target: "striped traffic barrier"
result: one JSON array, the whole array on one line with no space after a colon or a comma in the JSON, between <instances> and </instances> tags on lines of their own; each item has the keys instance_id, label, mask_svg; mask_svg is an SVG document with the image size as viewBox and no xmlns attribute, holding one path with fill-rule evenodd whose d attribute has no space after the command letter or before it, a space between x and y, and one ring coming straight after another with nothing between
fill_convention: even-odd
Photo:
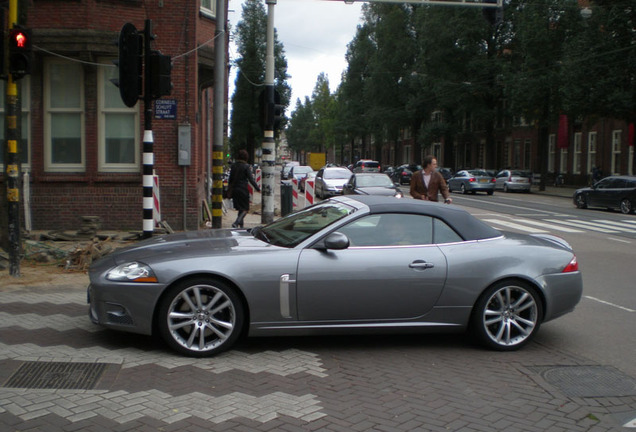
<instances>
[{"instance_id":1,"label":"striped traffic barrier","mask_svg":"<svg viewBox=\"0 0 636 432\"><path fill-rule=\"evenodd\" d=\"M299 192L298 184L298 180L294 177L292 180L293 188L292 192L293 200L293 204L292 211L296 210L299 208L298 203L298 190Z\"/></svg>"},{"instance_id":2,"label":"striped traffic barrier","mask_svg":"<svg viewBox=\"0 0 636 432\"><path fill-rule=\"evenodd\" d=\"M306 206L310 206L314 204L314 200L315 194L314 187L315 181L313 180L306 180L305 183L305 204Z\"/></svg>"},{"instance_id":3,"label":"striped traffic barrier","mask_svg":"<svg viewBox=\"0 0 636 432\"><path fill-rule=\"evenodd\" d=\"M255 180L259 187L259 189L262 189L262 170L259 168L257 168L255 174Z\"/></svg>"},{"instance_id":4,"label":"striped traffic barrier","mask_svg":"<svg viewBox=\"0 0 636 432\"><path fill-rule=\"evenodd\" d=\"M154 226L157 227L160 225L161 219L160 192L159 183L159 175L153 174L153 216Z\"/></svg>"}]
</instances>

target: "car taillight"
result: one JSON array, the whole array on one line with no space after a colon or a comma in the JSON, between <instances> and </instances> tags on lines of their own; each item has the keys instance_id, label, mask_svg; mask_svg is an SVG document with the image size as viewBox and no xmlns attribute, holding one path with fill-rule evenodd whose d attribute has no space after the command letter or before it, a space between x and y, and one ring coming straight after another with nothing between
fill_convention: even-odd
<instances>
[{"instance_id":1,"label":"car taillight","mask_svg":"<svg viewBox=\"0 0 636 432\"><path fill-rule=\"evenodd\" d=\"M496 180L497 179L493 178L492 177L491 182L496 182Z\"/></svg>"},{"instance_id":2,"label":"car taillight","mask_svg":"<svg viewBox=\"0 0 636 432\"><path fill-rule=\"evenodd\" d=\"M576 256L573 256L572 260L570 261L568 265L566 265L562 272L562 273L575 272L579 270L578 262Z\"/></svg>"},{"instance_id":3,"label":"car taillight","mask_svg":"<svg viewBox=\"0 0 636 432\"><path fill-rule=\"evenodd\" d=\"M471 178L470 177L469 182L474 182L477 180L475 178Z\"/></svg>"},{"instance_id":4,"label":"car taillight","mask_svg":"<svg viewBox=\"0 0 636 432\"><path fill-rule=\"evenodd\" d=\"M512 178L511 175L508 179L509 182L512 182Z\"/></svg>"},{"instance_id":5,"label":"car taillight","mask_svg":"<svg viewBox=\"0 0 636 432\"><path fill-rule=\"evenodd\" d=\"M402 172L402 176L407 176L410 175L406 172Z\"/></svg>"}]
</instances>

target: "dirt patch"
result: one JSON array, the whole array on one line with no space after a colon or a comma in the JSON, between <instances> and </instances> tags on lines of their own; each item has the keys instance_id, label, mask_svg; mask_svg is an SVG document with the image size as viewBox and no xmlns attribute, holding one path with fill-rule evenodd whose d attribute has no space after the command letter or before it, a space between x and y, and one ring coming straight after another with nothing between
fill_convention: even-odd
<instances>
[{"instance_id":1,"label":"dirt patch","mask_svg":"<svg viewBox=\"0 0 636 432\"><path fill-rule=\"evenodd\" d=\"M68 271L56 264L46 265L40 265L27 262L20 265L20 276L11 276L8 268L0 271L0 290L7 291L34 286L54 288L61 285L71 285L80 287L84 287L88 285L88 276L86 272L72 271Z\"/></svg>"}]
</instances>

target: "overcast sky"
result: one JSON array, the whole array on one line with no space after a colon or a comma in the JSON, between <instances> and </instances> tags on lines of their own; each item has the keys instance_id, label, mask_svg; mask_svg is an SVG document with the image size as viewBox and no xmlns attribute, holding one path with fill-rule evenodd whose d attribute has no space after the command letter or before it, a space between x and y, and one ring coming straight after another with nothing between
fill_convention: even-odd
<instances>
[{"instance_id":1,"label":"overcast sky","mask_svg":"<svg viewBox=\"0 0 636 432\"><path fill-rule=\"evenodd\" d=\"M348 6L344 1L326 0L278 0L274 8L274 21L279 41L283 44L288 65L288 73L291 77L288 82L293 90L289 108L291 112L295 108L298 97L304 102L305 95L311 97L318 76L322 71L328 76L331 92L335 91L340 82L341 73L346 69L345 55L347 46L353 38L360 22L362 2L357 2ZM229 0L229 12L228 17L233 31L242 17L242 8L243 0ZM230 97L234 91L235 67L230 78ZM230 59L234 60L238 54L235 47L230 46Z\"/></svg>"}]
</instances>

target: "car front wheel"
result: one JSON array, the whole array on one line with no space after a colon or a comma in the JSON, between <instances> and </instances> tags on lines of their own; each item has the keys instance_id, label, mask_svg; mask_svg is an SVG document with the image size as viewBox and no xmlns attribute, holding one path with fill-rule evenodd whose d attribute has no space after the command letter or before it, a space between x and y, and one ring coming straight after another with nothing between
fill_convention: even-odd
<instances>
[{"instance_id":1,"label":"car front wheel","mask_svg":"<svg viewBox=\"0 0 636 432\"><path fill-rule=\"evenodd\" d=\"M582 194L578 194L580 195L577 195L575 200L576 206L577 208L582 209L583 209L587 208L587 201L584 195Z\"/></svg>"},{"instance_id":2,"label":"car front wheel","mask_svg":"<svg viewBox=\"0 0 636 432\"><path fill-rule=\"evenodd\" d=\"M179 352L192 357L205 357L217 354L230 348L240 335L244 320L245 314L241 300L234 289L219 281L207 278L197 278L180 283L171 288L162 299L159 306L157 318L158 329L162 338L170 347Z\"/></svg>"},{"instance_id":3,"label":"car front wheel","mask_svg":"<svg viewBox=\"0 0 636 432\"><path fill-rule=\"evenodd\" d=\"M462 194L467 194L468 192L464 184L462 184L460 188Z\"/></svg>"},{"instance_id":4,"label":"car front wheel","mask_svg":"<svg viewBox=\"0 0 636 432\"><path fill-rule=\"evenodd\" d=\"M631 201L628 199L623 199L620 204L620 209L623 214L630 214L634 212L634 210Z\"/></svg>"},{"instance_id":5,"label":"car front wheel","mask_svg":"<svg viewBox=\"0 0 636 432\"><path fill-rule=\"evenodd\" d=\"M484 345L498 351L512 351L520 348L528 343L535 335L539 329L542 317L542 304L535 290L526 284L519 281L503 281L487 289L478 300L474 307L471 324L473 332Z\"/></svg>"}]
</instances>

